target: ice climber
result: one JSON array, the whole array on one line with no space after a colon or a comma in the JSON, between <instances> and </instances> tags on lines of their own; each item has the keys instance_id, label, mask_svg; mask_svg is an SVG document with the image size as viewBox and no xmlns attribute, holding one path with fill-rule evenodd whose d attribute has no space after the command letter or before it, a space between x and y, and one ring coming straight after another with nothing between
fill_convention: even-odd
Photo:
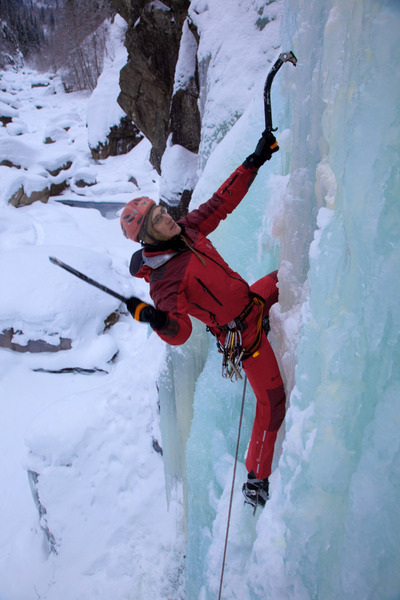
<instances>
[{"instance_id":1,"label":"ice climber","mask_svg":"<svg viewBox=\"0 0 400 600\"><path fill-rule=\"evenodd\" d=\"M127 203L121 215L121 227L126 237L142 244L142 248L133 254L130 264L130 272L133 276L145 279L150 285L150 293L154 307L136 298L128 299L128 309L136 320L148 323L166 343L179 346L188 340L192 330L190 315L202 321L217 339L222 349L226 348L228 339L240 340L243 350L242 365L256 396L256 412L246 462L248 477L243 486L244 500L254 507L264 506L269 497L269 478L277 433L285 414L285 392L276 358L267 338L266 324L271 306L278 300L277 271L270 273L251 286L224 261L207 237L238 205L245 196L259 169L279 149L273 133L264 132L254 152L237 168L208 201L175 222L164 207L145 197L137 198Z\"/></svg>"}]
</instances>

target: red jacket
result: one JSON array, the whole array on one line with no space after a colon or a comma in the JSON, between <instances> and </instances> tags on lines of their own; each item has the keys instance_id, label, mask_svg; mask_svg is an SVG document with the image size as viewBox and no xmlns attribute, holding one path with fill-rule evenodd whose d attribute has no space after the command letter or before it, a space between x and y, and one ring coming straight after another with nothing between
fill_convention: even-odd
<instances>
[{"instance_id":1,"label":"red jacket","mask_svg":"<svg viewBox=\"0 0 400 600\"><path fill-rule=\"evenodd\" d=\"M225 219L237 206L246 194L257 172L255 168L248 169L241 165L222 185L212 197L197 209L191 212L178 223L184 226L184 237L195 252L185 248L178 251L170 250L149 253L141 249L133 255L130 267L131 274L150 282L150 294L156 308L168 312L168 321L165 328L157 331L158 335L169 344L176 345L183 344L190 336L192 329L189 314L211 327L226 325L240 314L250 302L249 285L240 275L232 270L216 250L206 236L216 229L221 220Z\"/></svg>"}]
</instances>

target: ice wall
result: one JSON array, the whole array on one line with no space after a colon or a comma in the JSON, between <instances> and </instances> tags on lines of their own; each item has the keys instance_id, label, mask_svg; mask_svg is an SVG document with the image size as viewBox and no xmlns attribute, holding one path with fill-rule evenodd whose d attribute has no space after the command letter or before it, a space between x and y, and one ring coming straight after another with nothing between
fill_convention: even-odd
<instances>
[{"instance_id":1,"label":"ice wall","mask_svg":"<svg viewBox=\"0 0 400 600\"><path fill-rule=\"evenodd\" d=\"M181 483L186 477L186 443L189 436L193 414L193 398L196 381L203 369L207 357L208 347L206 332L199 322L193 320L193 328L191 337L184 345L176 348L166 348L165 364L158 379L160 414L160 422L162 438L167 500L170 501L172 489L177 485L181 492ZM182 490L186 497L186 486Z\"/></svg>"},{"instance_id":2,"label":"ice wall","mask_svg":"<svg viewBox=\"0 0 400 600\"><path fill-rule=\"evenodd\" d=\"M289 219L293 202L305 206L305 216L311 199L318 211L317 225L309 252L309 297L300 311L302 331L297 351L296 382L287 419L287 435L279 468L283 485L279 498L285 540L281 578L274 577L274 585L280 589L278 597L292 597L294 589L298 598L393 598L400 594L400 579L396 566L400 543L398 510L399 488L398 394L399 390L399 282L395 275L399 269L399 101L398 47L396 37L400 22L400 9L395 2L325 2L298 6L297 2L286 2L283 43L292 39L294 52L301 57L289 102L292 135L289 191L283 208ZM295 236L281 252L285 261L294 245ZM301 281L304 273L291 261L294 277ZM264 575L260 582L262 590L272 589ZM310 194L297 182L304 182L304 167Z\"/></svg>"},{"instance_id":3,"label":"ice wall","mask_svg":"<svg viewBox=\"0 0 400 600\"><path fill-rule=\"evenodd\" d=\"M281 151L277 175L273 161L261 171L245 202L215 235L214 243L231 264L251 280L269 269L272 261L278 259L272 238L279 242L281 299L272 316L274 340L290 394L284 442L276 457L277 467L271 478L272 497L265 510L254 519L240 499L241 480L236 485L224 583L224 599L396 598L400 596L399 555L399 408L399 230L399 57L398 38L400 11L398 3L381 1L345 2L337 0L304 3L286 0L282 22L282 49L292 49L300 60L296 70L282 70L280 88L273 99ZM193 423L187 449L188 520L187 599L217 597L242 389L220 381L218 357L212 349L196 388ZM249 91L246 107L209 159L193 200L198 202L245 152L263 126L256 92L242 71L238 78ZM245 477L243 458L251 424L254 398L248 392L237 479ZM215 93L219 83L208 69L207 86ZM247 28L236 43L250 49ZM204 105L213 98L209 92Z\"/></svg>"}]
</instances>

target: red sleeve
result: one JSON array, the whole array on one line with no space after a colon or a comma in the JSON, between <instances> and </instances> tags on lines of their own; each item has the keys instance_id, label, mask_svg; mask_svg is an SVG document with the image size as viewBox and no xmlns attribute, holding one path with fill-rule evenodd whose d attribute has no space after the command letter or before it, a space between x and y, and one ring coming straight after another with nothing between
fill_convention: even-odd
<instances>
[{"instance_id":1,"label":"red sleeve","mask_svg":"<svg viewBox=\"0 0 400 600\"><path fill-rule=\"evenodd\" d=\"M163 293L162 297L155 302L157 308L168 313L168 320L163 328L156 331L160 338L171 345L180 345L186 342L190 336L192 331L192 324L189 316L186 297L183 291L173 291L168 294Z\"/></svg>"},{"instance_id":2,"label":"red sleeve","mask_svg":"<svg viewBox=\"0 0 400 600\"><path fill-rule=\"evenodd\" d=\"M160 330L156 330L156 332L162 340L171 345L180 345L185 343L190 337L192 330L192 326L191 321L188 315L184 315L168 313L168 319L166 325Z\"/></svg>"},{"instance_id":3,"label":"red sleeve","mask_svg":"<svg viewBox=\"0 0 400 600\"><path fill-rule=\"evenodd\" d=\"M241 164L220 187L207 202L203 203L199 208L192 211L181 221L185 226L199 230L202 234L206 236L216 229L221 220L224 220L238 205L245 196L257 173L257 168L246 168Z\"/></svg>"}]
</instances>

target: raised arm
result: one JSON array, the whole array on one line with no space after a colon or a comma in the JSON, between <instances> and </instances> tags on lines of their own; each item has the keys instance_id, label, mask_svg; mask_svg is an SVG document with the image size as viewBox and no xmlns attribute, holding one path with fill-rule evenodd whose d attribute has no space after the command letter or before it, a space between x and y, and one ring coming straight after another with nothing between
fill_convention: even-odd
<instances>
[{"instance_id":1,"label":"raised arm","mask_svg":"<svg viewBox=\"0 0 400 600\"><path fill-rule=\"evenodd\" d=\"M244 163L237 168L219 188L208 201L202 204L199 208L192 211L183 219L180 222L189 227L199 230L202 234L206 236L216 229L219 223L227 217L238 205L245 196L257 173L260 166L270 159L273 153L279 150L276 140L272 133L268 132L264 132L257 145L254 153L247 157Z\"/></svg>"},{"instance_id":2,"label":"raised arm","mask_svg":"<svg viewBox=\"0 0 400 600\"><path fill-rule=\"evenodd\" d=\"M241 164L220 187L207 202L203 203L199 208L192 211L183 219L180 221L187 227L199 230L202 234L206 236L216 229L220 222L226 218L239 204L246 194L257 173L257 168L247 168Z\"/></svg>"}]
</instances>

